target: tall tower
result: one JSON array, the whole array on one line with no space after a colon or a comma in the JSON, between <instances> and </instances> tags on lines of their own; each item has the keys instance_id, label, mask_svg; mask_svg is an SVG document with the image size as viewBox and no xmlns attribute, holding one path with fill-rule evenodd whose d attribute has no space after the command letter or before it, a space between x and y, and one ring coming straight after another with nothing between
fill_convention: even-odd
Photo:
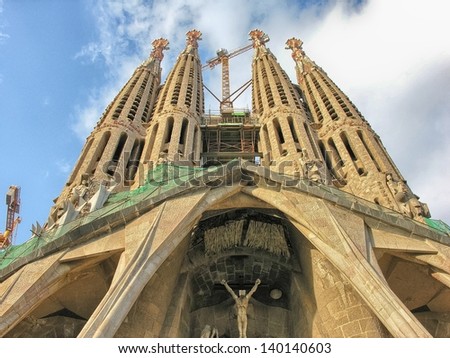
<instances>
[{"instance_id":1,"label":"tall tower","mask_svg":"<svg viewBox=\"0 0 450 358\"><path fill-rule=\"evenodd\" d=\"M160 87L160 65L168 40L155 40L153 53L135 72L108 108L89 138L74 169L44 228L35 229L32 238L21 246L12 246L0 253L0 337L201 337L354 337L449 337L450 287L450 228L427 217L427 208L414 196L373 130L343 92L304 53L299 39L292 38L286 43L293 52L299 85L293 84L266 45L268 38L260 29L249 32L255 52L252 62L252 114L226 105L218 115L204 115L201 64L198 51L199 30L188 31L187 42L164 83ZM245 312L236 310L235 301L243 290L252 295ZM236 324L247 318L248 327Z\"/></svg>"},{"instance_id":2,"label":"tall tower","mask_svg":"<svg viewBox=\"0 0 450 358\"><path fill-rule=\"evenodd\" d=\"M335 180L335 184L343 190L365 199L395 210L414 218L419 219L429 216L428 207L418 201L418 197L414 195L382 144L379 138L355 106L350 100L328 76L325 71L308 58L302 49L302 41L292 37L286 42L287 48L292 49L292 56L296 64L296 72L298 81L311 112L314 126L317 130L319 138L319 146L328 168Z\"/></svg>"},{"instance_id":3,"label":"tall tower","mask_svg":"<svg viewBox=\"0 0 450 358\"><path fill-rule=\"evenodd\" d=\"M258 116L261 125L260 140L263 152L264 164L276 171L308 178L314 181L328 183L328 177L317 142L316 134L312 129L300 95L296 90L284 71L277 62L275 57L265 45L269 36L257 29L250 32L250 36L253 43L254 51L252 66L253 93L252 102L254 114Z\"/></svg>"},{"instance_id":4,"label":"tall tower","mask_svg":"<svg viewBox=\"0 0 450 358\"><path fill-rule=\"evenodd\" d=\"M149 124L161 80L161 62L163 58L163 52L168 46L168 41L162 38L152 41L153 49L148 59L137 68L118 94L105 110L95 128L88 137L77 162L61 194L55 201L55 205L51 211L49 221L51 227L67 210L68 205L75 208L83 206L95 193L101 185L110 187L117 191L127 190L134 182L145 143L146 129ZM84 210L92 210L86 206Z\"/></svg>"},{"instance_id":5,"label":"tall tower","mask_svg":"<svg viewBox=\"0 0 450 358\"><path fill-rule=\"evenodd\" d=\"M201 31L191 30L186 35L186 48L179 56L165 83L157 102L154 115L148 132L143 161L148 169L148 162L155 163L164 161L177 162L187 165L199 164L201 146L200 129L199 125L204 111L204 101L201 63L198 54L198 42L201 38Z\"/></svg>"}]
</instances>

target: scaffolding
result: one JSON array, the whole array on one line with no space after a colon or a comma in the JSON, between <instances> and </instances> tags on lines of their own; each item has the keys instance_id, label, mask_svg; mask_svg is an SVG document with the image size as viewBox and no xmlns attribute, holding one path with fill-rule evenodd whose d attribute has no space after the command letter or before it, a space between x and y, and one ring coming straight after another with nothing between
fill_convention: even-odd
<instances>
[{"instance_id":1,"label":"scaffolding","mask_svg":"<svg viewBox=\"0 0 450 358\"><path fill-rule=\"evenodd\" d=\"M252 117L248 110L235 110L232 112L219 115L209 113L203 117L201 126L203 142L202 163L225 163L233 159L239 158L257 162L261 156L258 149L258 141L260 126L256 118Z\"/></svg>"}]
</instances>

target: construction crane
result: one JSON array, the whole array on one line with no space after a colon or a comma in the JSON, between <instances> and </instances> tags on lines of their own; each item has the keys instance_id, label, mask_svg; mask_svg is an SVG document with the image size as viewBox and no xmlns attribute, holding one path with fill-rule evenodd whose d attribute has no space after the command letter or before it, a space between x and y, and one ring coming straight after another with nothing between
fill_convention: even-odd
<instances>
[{"instance_id":1,"label":"construction crane","mask_svg":"<svg viewBox=\"0 0 450 358\"><path fill-rule=\"evenodd\" d=\"M221 113L228 113L232 112L233 108L230 91L229 66L229 60L234 57L243 53L244 53L254 46L251 44L235 50L229 53L226 49L222 48L217 51L217 56L207 61L203 68L210 67L208 68L212 69L217 65L221 63L222 65L222 100L219 100L220 104L220 109Z\"/></svg>"},{"instance_id":2,"label":"construction crane","mask_svg":"<svg viewBox=\"0 0 450 358\"><path fill-rule=\"evenodd\" d=\"M222 114L227 113L232 113L233 109L233 105L231 97L239 91L240 91L235 99L241 95L251 84L251 80L248 81L234 92L230 94L229 65L229 60L234 57L244 53L254 47L254 43L248 45L234 50L230 52L223 48L217 50L217 56L207 61L205 65L203 65L203 69L208 67L212 69L217 65L221 63L222 65L222 100L218 99L205 85L205 87L220 103L220 110ZM270 40L269 36L263 33L260 39L260 43L264 44Z\"/></svg>"},{"instance_id":3,"label":"construction crane","mask_svg":"<svg viewBox=\"0 0 450 358\"><path fill-rule=\"evenodd\" d=\"M4 249L11 245L13 233L17 226L21 221L21 219L18 215L20 211L20 187L14 186L10 186L8 191L6 195L7 215L6 222L6 228L4 233L0 233L0 249Z\"/></svg>"},{"instance_id":4,"label":"construction crane","mask_svg":"<svg viewBox=\"0 0 450 358\"><path fill-rule=\"evenodd\" d=\"M229 62L230 59L245 52L249 50L253 47L253 43L248 45L234 50L229 53L226 49L222 48L217 51L217 56L207 61L205 65L203 65L203 69L208 67L212 69L217 65L221 63L222 65L222 101L218 98L205 86L206 89L219 101L220 105L220 110L221 114L232 113L233 109L233 106L231 98L237 91L243 89L236 98L251 84L251 80L247 82L236 91L230 94Z\"/></svg>"}]
</instances>

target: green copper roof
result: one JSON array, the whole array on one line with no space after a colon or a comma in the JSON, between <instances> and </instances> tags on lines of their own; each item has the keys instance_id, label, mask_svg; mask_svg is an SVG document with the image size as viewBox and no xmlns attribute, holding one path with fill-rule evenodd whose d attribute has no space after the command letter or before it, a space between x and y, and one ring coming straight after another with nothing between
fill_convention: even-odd
<instances>
[{"instance_id":1,"label":"green copper roof","mask_svg":"<svg viewBox=\"0 0 450 358\"><path fill-rule=\"evenodd\" d=\"M126 209L138 203L163 194L177 188L182 189L191 187L198 179L199 183L208 181L209 173L212 177L217 175L218 167L211 167L207 169L181 166L169 163L165 164L160 164L148 173L145 184L134 190L121 192L111 195L108 199L103 208L95 211L83 217L78 218L68 223L43 232L39 237L34 236L23 244L11 246L4 250L0 250L0 270L4 269L19 258L23 258L40 250L46 249L41 253L47 252L48 247L60 238L69 233L98 219Z\"/></svg>"}]
</instances>

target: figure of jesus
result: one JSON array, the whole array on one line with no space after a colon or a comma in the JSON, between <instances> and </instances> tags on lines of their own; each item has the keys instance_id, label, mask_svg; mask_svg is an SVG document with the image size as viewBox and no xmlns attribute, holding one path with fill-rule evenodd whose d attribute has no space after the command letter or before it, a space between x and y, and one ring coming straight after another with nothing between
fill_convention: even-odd
<instances>
[{"instance_id":1,"label":"figure of jesus","mask_svg":"<svg viewBox=\"0 0 450 358\"><path fill-rule=\"evenodd\" d=\"M262 280L257 279L254 286L247 295L245 290L239 290L239 296L237 296L228 284L226 280L222 280L221 282L225 287L235 301L235 305L237 313L237 319L239 334L239 338L247 338L247 310L249 301L251 297L255 292Z\"/></svg>"}]
</instances>

